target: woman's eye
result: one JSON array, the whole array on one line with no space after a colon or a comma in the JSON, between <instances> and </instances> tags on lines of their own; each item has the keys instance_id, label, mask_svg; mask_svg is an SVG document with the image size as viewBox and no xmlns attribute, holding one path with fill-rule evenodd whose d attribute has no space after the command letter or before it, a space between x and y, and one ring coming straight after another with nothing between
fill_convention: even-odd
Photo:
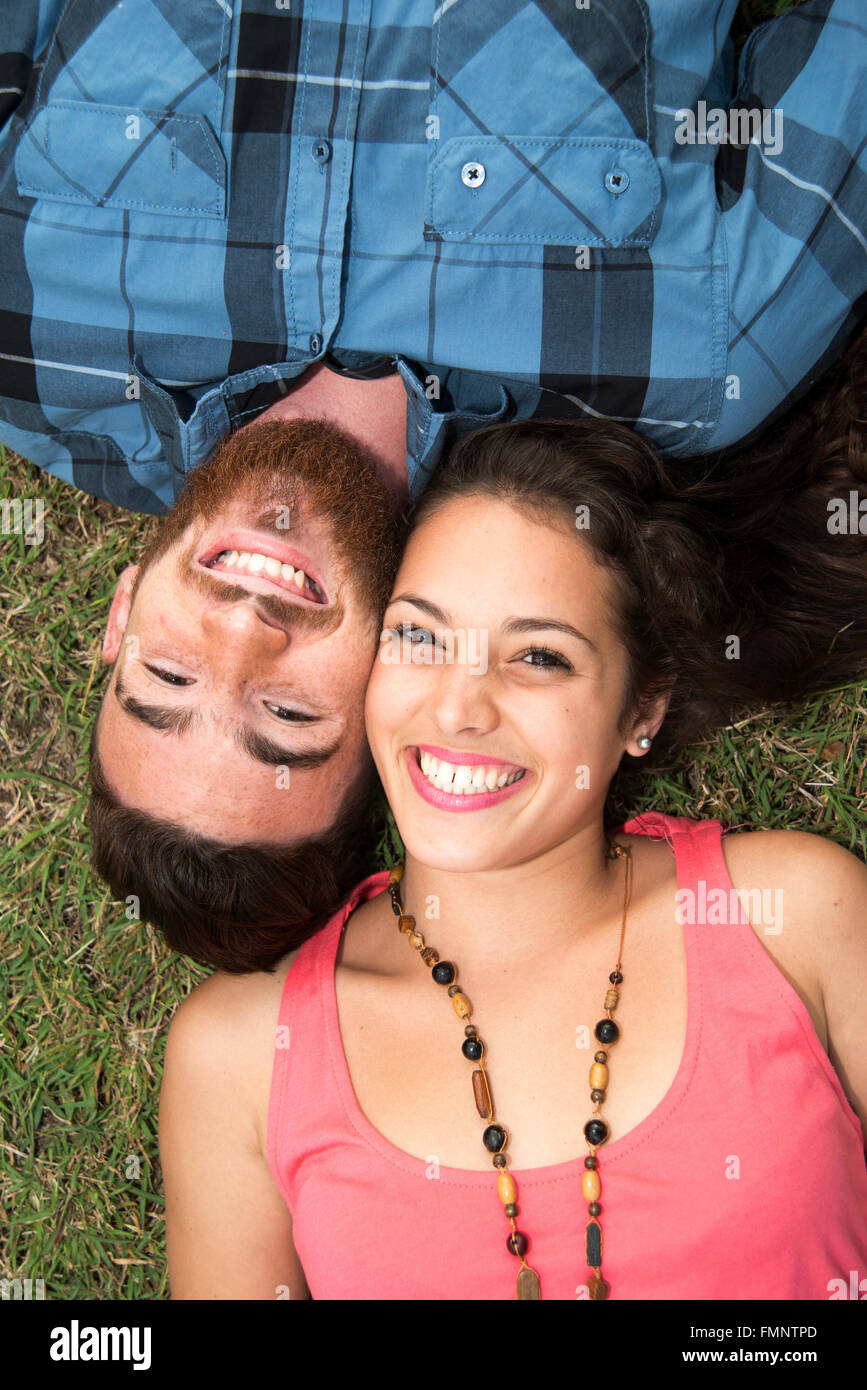
<instances>
[{"instance_id":1,"label":"woman's eye","mask_svg":"<svg viewBox=\"0 0 867 1390\"><path fill-rule=\"evenodd\" d=\"M571 664L557 652L547 648L532 648L519 658L522 662L545 669L554 669L558 667L567 670L572 670Z\"/></svg>"},{"instance_id":2,"label":"woman's eye","mask_svg":"<svg viewBox=\"0 0 867 1390\"><path fill-rule=\"evenodd\" d=\"M191 678L185 678L159 668L147 664L146 668L161 680L170 685L177 686L184 686L194 683Z\"/></svg>"},{"instance_id":3,"label":"woman's eye","mask_svg":"<svg viewBox=\"0 0 867 1390\"><path fill-rule=\"evenodd\" d=\"M389 629L390 632L414 645L426 645L430 641L434 640L433 634L428 630L410 623L404 623L398 627Z\"/></svg>"}]
</instances>

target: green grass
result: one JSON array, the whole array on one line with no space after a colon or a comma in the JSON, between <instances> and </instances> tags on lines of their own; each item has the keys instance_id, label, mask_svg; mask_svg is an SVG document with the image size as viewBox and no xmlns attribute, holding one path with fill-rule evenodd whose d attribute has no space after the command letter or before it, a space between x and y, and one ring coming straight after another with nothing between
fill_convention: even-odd
<instances>
[{"instance_id":1,"label":"green grass","mask_svg":"<svg viewBox=\"0 0 867 1390\"><path fill-rule=\"evenodd\" d=\"M176 1005L207 972L168 951L150 928L128 917L88 871L84 786L86 744L107 674L99 655L105 620L118 573L138 552L154 524L79 493L0 448L0 496L41 498L45 504L45 542L29 548L19 536L0 537L0 657L5 696L0 731L3 746L1 795L7 824L0 860L0 922L5 999L0 1030L0 1227L5 1233L0 1276L43 1279L47 1298L152 1299L166 1297L163 1213L157 1142L157 1104L167 1024ZM690 750L678 775L660 776L613 798L622 816L652 807L683 816L718 817L730 824L793 828L823 833L867 858L863 752L867 722L867 686L855 683L795 709L764 711ZM391 861L397 841L384 817L377 864ZM764 18L774 7L752 4L748 20Z\"/></svg>"}]
</instances>

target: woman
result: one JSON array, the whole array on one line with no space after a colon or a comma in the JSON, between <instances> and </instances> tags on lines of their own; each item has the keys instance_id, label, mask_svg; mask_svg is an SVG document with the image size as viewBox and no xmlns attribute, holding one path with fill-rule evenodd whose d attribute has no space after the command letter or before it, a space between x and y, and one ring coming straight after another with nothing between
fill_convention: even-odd
<instances>
[{"instance_id":1,"label":"woman","mask_svg":"<svg viewBox=\"0 0 867 1390\"><path fill-rule=\"evenodd\" d=\"M606 830L606 794L622 759L667 758L693 733L774 680L788 694L835 671L823 602L736 616L757 574L732 575L741 538L723 523L724 499L684 500L666 477L652 449L617 426L531 421L476 432L460 443L421 502L394 589L365 705L369 743L407 853L404 872L368 877L326 925L270 972L212 976L181 1008L170 1027L161 1115L171 1285L176 1298L408 1298L825 1299L867 1261L865 1002L867 871L855 856L816 835L760 830L722 835L720 825L648 814ZM795 575L773 590L775 606L799 590ZM805 675L804 633L819 653Z\"/></svg>"}]
</instances>

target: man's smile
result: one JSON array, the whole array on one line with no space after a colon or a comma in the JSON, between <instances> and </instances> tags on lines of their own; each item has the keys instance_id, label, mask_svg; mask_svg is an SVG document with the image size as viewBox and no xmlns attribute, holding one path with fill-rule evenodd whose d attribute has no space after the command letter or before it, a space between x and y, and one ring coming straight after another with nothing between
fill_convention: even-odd
<instances>
[{"instance_id":1,"label":"man's smile","mask_svg":"<svg viewBox=\"0 0 867 1390\"><path fill-rule=\"evenodd\" d=\"M292 599L326 606L329 601L322 581L309 557L296 548L274 538L252 531L234 530L218 537L197 559L200 565L214 572L223 572L237 580L243 578L242 587L253 593L269 593L276 589Z\"/></svg>"}]
</instances>

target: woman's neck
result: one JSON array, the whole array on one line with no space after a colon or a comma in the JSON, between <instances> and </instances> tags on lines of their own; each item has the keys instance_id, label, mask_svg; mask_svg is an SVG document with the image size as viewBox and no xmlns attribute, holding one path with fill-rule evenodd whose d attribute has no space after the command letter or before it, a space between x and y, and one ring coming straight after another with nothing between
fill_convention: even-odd
<instances>
[{"instance_id":1,"label":"woman's neck","mask_svg":"<svg viewBox=\"0 0 867 1390\"><path fill-rule=\"evenodd\" d=\"M625 861L606 858L607 841L601 824L594 824L541 857L505 869L474 873L433 869L408 856L400 890L405 912L413 915L426 942L436 948L441 960L451 960L467 977L490 978L550 964L563 952L596 938L596 928L622 913Z\"/></svg>"}]
</instances>

